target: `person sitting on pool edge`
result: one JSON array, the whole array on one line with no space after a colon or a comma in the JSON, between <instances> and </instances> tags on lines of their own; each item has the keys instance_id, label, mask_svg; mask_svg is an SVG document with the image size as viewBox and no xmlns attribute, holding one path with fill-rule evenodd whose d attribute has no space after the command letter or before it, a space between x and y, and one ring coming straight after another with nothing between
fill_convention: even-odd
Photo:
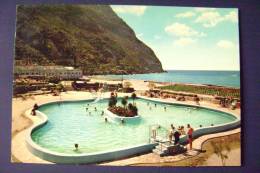
<instances>
[{"instance_id":1,"label":"person sitting on pool edge","mask_svg":"<svg viewBox=\"0 0 260 173\"><path fill-rule=\"evenodd\" d=\"M32 115L36 115L36 110L38 110L39 106L38 107L37 103L35 103L31 112Z\"/></svg>"}]
</instances>

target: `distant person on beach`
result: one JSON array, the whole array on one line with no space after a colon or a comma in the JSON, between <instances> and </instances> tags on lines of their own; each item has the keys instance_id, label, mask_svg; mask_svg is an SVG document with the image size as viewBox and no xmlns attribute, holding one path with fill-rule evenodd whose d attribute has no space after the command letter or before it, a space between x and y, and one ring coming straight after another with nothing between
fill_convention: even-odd
<instances>
[{"instance_id":1,"label":"distant person on beach","mask_svg":"<svg viewBox=\"0 0 260 173\"><path fill-rule=\"evenodd\" d=\"M197 95L195 98L195 101L198 106L199 104L200 106L200 99Z\"/></svg>"},{"instance_id":2,"label":"distant person on beach","mask_svg":"<svg viewBox=\"0 0 260 173\"><path fill-rule=\"evenodd\" d=\"M193 131L194 131L192 127L191 128L190 124L187 125L188 130L187 135L188 133L188 141L190 148L191 151L192 149L192 145L193 135Z\"/></svg>"}]
</instances>

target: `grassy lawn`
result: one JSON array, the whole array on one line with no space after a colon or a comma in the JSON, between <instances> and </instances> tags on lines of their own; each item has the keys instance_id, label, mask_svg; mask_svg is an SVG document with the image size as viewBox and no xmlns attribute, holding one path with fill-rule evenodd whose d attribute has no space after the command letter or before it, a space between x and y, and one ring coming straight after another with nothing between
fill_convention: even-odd
<instances>
[{"instance_id":1,"label":"grassy lawn","mask_svg":"<svg viewBox=\"0 0 260 173\"><path fill-rule=\"evenodd\" d=\"M240 98L240 89L233 88L229 88L210 86L198 86L190 85L174 84L176 85L172 85L160 87L160 89L167 90L177 91L188 92L198 94L211 95L215 95L219 96L226 97Z\"/></svg>"}]
</instances>

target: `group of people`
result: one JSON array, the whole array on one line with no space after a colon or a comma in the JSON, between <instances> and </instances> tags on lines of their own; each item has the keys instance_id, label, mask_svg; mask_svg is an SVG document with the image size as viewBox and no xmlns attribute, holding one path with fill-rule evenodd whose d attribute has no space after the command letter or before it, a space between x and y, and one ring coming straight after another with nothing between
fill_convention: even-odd
<instances>
[{"instance_id":1,"label":"group of people","mask_svg":"<svg viewBox=\"0 0 260 173\"><path fill-rule=\"evenodd\" d=\"M169 131L169 138L170 144L173 140L173 136L174 138L174 145L179 144L180 136L182 135L186 135L186 133L184 129L184 126L179 126L178 129L174 129L176 128L172 125L174 124L171 124L171 127ZM189 143L190 149L191 151L192 147L192 141L193 137L192 139L193 131L194 131L190 124L187 124L187 129L188 129L187 133L188 137L188 141L187 142Z\"/></svg>"},{"instance_id":2,"label":"group of people","mask_svg":"<svg viewBox=\"0 0 260 173\"><path fill-rule=\"evenodd\" d=\"M147 102L147 106L149 106L149 109L152 110L152 105L151 107L149 102ZM168 110L167 109L166 105L165 107L164 105L164 111ZM157 104L155 102L154 107L157 107Z\"/></svg>"},{"instance_id":3,"label":"group of people","mask_svg":"<svg viewBox=\"0 0 260 173\"><path fill-rule=\"evenodd\" d=\"M86 106L86 112L88 112L89 110L89 115L91 115L91 110L90 112L88 106L87 108ZM94 111L97 112L98 108L97 110L97 107L94 107ZM101 116L105 115L104 114L104 111L101 111ZM89 106L89 104L86 105Z\"/></svg>"}]
</instances>

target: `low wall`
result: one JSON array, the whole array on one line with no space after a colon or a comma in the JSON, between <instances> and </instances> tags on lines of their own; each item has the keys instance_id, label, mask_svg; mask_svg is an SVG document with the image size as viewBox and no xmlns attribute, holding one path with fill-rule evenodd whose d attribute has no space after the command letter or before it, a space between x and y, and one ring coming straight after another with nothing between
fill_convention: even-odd
<instances>
[{"instance_id":1,"label":"low wall","mask_svg":"<svg viewBox=\"0 0 260 173\"><path fill-rule=\"evenodd\" d=\"M196 138L197 138L204 135L215 133L217 133L229 130L234 129L240 126L240 119L236 119L236 120L230 123L223 124L219 125L214 125L209 127L205 127L199 128L194 129L193 136L192 134L193 139ZM188 137L188 135L186 135L180 138L180 143L183 144L187 144L188 142L187 143Z\"/></svg>"},{"instance_id":2,"label":"low wall","mask_svg":"<svg viewBox=\"0 0 260 173\"><path fill-rule=\"evenodd\" d=\"M140 121L141 119L140 115L138 115L134 117L122 117L117 115L106 109L104 111L105 116L108 120L109 122L120 123L122 122L120 121L124 120L125 123L128 123Z\"/></svg>"}]
</instances>

